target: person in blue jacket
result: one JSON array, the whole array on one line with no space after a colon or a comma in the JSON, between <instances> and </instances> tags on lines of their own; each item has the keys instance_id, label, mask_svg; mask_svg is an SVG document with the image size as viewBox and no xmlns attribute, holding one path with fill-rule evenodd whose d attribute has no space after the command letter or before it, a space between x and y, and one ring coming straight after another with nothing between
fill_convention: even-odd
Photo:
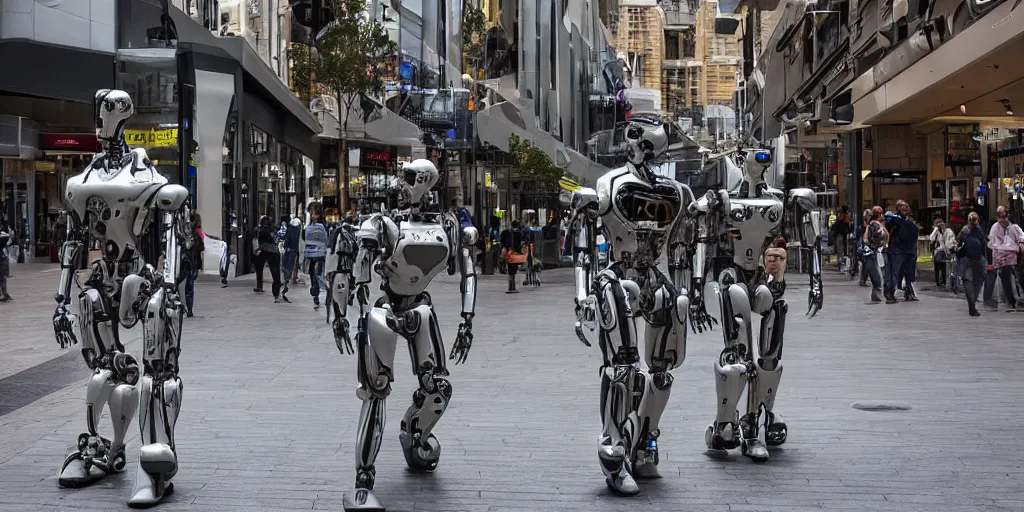
<instances>
[{"instance_id":1,"label":"person in blue jacket","mask_svg":"<svg viewBox=\"0 0 1024 512\"><path fill-rule=\"evenodd\" d=\"M917 247L919 228L914 220L910 216L910 207L904 200L898 200L896 206L897 212L886 216L885 225L890 233L890 250L891 260L888 293L886 300L887 305L896 303L895 292L902 282L905 301L918 301L913 285L916 279Z\"/></svg>"}]
</instances>

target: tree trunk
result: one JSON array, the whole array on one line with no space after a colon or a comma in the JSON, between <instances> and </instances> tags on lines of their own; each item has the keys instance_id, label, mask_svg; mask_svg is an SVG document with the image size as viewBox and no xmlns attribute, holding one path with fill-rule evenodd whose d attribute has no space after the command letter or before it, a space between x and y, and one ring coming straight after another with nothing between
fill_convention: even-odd
<instances>
[{"instance_id":1,"label":"tree trunk","mask_svg":"<svg viewBox=\"0 0 1024 512\"><path fill-rule=\"evenodd\" d=\"M338 189L339 195L339 215L343 218L348 215L349 209L349 172L347 130L347 118L339 134L338 146L339 156L339 185Z\"/></svg>"}]
</instances>

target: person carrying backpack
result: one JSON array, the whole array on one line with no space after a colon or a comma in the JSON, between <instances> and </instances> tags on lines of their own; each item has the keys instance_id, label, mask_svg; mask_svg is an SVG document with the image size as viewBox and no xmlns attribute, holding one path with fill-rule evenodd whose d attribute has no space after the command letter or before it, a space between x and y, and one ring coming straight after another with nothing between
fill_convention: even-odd
<instances>
[{"instance_id":1,"label":"person carrying backpack","mask_svg":"<svg viewBox=\"0 0 1024 512\"><path fill-rule=\"evenodd\" d=\"M963 277L965 293L968 303L970 316L980 316L976 304L985 282L985 274L987 263L985 256L985 249L987 245L987 238L979 225L979 215L975 212L971 212L968 216L968 223L961 231L956 240L956 254L958 258L958 272Z\"/></svg>"},{"instance_id":2,"label":"person carrying backpack","mask_svg":"<svg viewBox=\"0 0 1024 512\"><path fill-rule=\"evenodd\" d=\"M458 219L462 228L473 227L473 224L471 216L468 210L460 204L460 200L457 198L452 200L451 207Z\"/></svg>"}]
</instances>

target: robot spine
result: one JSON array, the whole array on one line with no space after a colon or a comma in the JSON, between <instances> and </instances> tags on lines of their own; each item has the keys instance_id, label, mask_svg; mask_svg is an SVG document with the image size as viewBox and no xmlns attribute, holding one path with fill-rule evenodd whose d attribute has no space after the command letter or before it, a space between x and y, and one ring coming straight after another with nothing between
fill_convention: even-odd
<instances>
[{"instance_id":1,"label":"robot spine","mask_svg":"<svg viewBox=\"0 0 1024 512\"><path fill-rule=\"evenodd\" d=\"M170 481L178 469L173 432L181 401L182 384L177 372L184 307L178 296L180 241L188 240L186 201L189 193L183 186L170 184L156 171L143 149L122 152L124 123L135 113L129 94L116 90L99 90L95 97L97 135L103 150L82 173L69 179L63 200L68 210L67 236L60 253L61 273L53 322L57 342L65 348L81 342L83 356L92 372L86 391L86 429L64 461L58 482L61 487L82 487L125 469L125 436L137 409L143 444L129 506L149 506L159 502L174 489ZM143 366L127 353L118 336L118 324L129 329L141 321L143 325ZM70 292L82 257L93 239L101 245L101 257L91 263L91 276L81 285L82 291L74 301ZM112 440L98 434L98 426L104 407L109 408L113 426ZM162 257L162 272L154 267Z\"/></svg>"},{"instance_id":2,"label":"robot spine","mask_svg":"<svg viewBox=\"0 0 1024 512\"><path fill-rule=\"evenodd\" d=\"M356 394L363 402L357 430L355 492L344 499L344 510L385 510L373 492L376 475L375 461L380 449L385 421L386 399L390 395L396 346L399 337L407 339L418 383L410 405L401 421L399 438L408 466L415 471L434 471L439 460L441 445L432 431L447 407L453 393L438 321L427 286L442 269L461 276L462 318L449 358L457 364L465 362L473 340L472 321L475 314L476 278L471 249L478 237L475 227L462 228L453 212L430 213L426 200L431 188L438 182L438 171L429 160L416 160L403 166L406 178L399 195L401 209L369 215L352 235L340 233L331 244L338 261L332 263L331 293L336 317L333 325L337 344L342 354L356 353L360 386ZM358 304L359 316L354 348L348 334L347 305ZM379 275L384 295L370 305L371 271ZM351 256L353 239L357 240L358 251L349 269L343 263Z\"/></svg>"}]
</instances>

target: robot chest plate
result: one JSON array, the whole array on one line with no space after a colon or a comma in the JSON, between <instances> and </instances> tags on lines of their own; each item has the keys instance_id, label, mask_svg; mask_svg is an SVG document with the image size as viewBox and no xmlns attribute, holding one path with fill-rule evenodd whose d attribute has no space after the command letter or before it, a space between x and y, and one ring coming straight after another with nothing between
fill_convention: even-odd
<instances>
[{"instance_id":1,"label":"robot chest plate","mask_svg":"<svg viewBox=\"0 0 1024 512\"><path fill-rule=\"evenodd\" d=\"M395 247L395 251L388 265L389 284L396 293L410 295L419 294L440 271L446 267L449 251L447 236L440 225L429 225L403 222L400 227L402 235Z\"/></svg>"},{"instance_id":2,"label":"robot chest plate","mask_svg":"<svg viewBox=\"0 0 1024 512\"><path fill-rule=\"evenodd\" d=\"M754 268L759 264L761 255L770 239L778 234L783 215L783 206L781 202L771 199L733 200L729 225L733 230L732 242L735 261L747 269Z\"/></svg>"},{"instance_id":3,"label":"robot chest plate","mask_svg":"<svg viewBox=\"0 0 1024 512\"><path fill-rule=\"evenodd\" d=\"M616 188L613 200L614 208L623 221L639 230L653 230L660 231L668 228L677 217L680 211L682 202L678 189L668 184L659 183L652 186L645 184L633 182L626 182Z\"/></svg>"}]
</instances>

